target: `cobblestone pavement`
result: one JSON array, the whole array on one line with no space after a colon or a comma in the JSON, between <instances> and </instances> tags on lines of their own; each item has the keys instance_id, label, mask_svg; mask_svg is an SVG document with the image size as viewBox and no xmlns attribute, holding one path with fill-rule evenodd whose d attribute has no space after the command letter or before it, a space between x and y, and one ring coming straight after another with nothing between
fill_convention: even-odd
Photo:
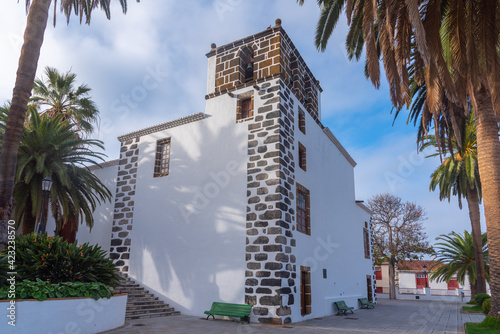
<instances>
[{"instance_id":1,"label":"cobblestone pavement","mask_svg":"<svg viewBox=\"0 0 500 334\"><path fill-rule=\"evenodd\" d=\"M382 299L374 309L355 310L354 314L345 316L329 316L305 321L284 326L279 326L256 324L242 324L237 321L219 320L205 320L205 318L184 315L128 321L125 326L111 331L102 332L108 334L136 334L187 333L220 334L224 333L233 334L276 333L305 334L340 333L368 334L381 333L400 333L411 334L444 333L449 334L464 333L463 324L467 322L479 322L485 319L483 315L460 313L462 303L453 302L388 300Z\"/></svg>"}]
</instances>

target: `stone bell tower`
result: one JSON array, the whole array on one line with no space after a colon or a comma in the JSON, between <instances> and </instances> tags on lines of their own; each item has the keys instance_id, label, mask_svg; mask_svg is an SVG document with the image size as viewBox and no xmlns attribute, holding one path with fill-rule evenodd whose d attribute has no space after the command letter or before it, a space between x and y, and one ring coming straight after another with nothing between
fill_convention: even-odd
<instances>
[{"instance_id":1,"label":"stone bell tower","mask_svg":"<svg viewBox=\"0 0 500 334\"><path fill-rule=\"evenodd\" d=\"M257 317L261 323L290 324L292 312L307 312L307 306L301 307L300 303L308 298L307 294L300 296L301 270L297 263L294 253L296 249L296 188L302 186L295 183L295 171L299 163L294 152L298 149L294 137L299 130L305 133L304 121L305 113L309 113L314 121L321 126L319 105L321 88L281 25L281 20L277 18L275 26L255 34L219 47L213 44L207 56L209 64L206 100L222 101L229 98L237 99L236 122L247 126L248 132L246 242L245 303L253 305L253 317Z\"/></svg>"}]
</instances>

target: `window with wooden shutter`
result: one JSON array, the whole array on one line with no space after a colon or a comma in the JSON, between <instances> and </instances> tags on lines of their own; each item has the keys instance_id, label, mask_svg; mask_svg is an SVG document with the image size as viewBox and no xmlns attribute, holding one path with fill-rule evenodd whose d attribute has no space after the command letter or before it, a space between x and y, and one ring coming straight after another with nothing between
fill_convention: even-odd
<instances>
[{"instance_id":1,"label":"window with wooden shutter","mask_svg":"<svg viewBox=\"0 0 500 334\"><path fill-rule=\"evenodd\" d=\"M243 99L239 99L237 103L237 108L236 121L239 122L249 119L254 116L253 107L253 96L251 96L251 97Z\"/></svg>"},{"instance_id":2,"label":"window with wooden shutter","mask_svg":"<svg viewBox=\"0 0 500 334\"><path fill-rule=\"evenodd\" d=\"M296 197L297 205L296 211L297 215L297 230L308 235L312 234L311 233L310 218L310 197L309 190L297 183L297 193Z\"/></svg>"},{"instance_id":3,"label":"window with wooden shutter","mask_svg":"<svg viewBox=\"0 0 500 334\"><path fill-rule=\"evenodd\" d=\"M299 154L298 161L299 167L305 171L306 171L306 148L299 142Z\"/></svg>"},{"instance_id":4,"label":"window with wooden shutter","mask_svg":"<svg viewBox=\"0 0 500 334\"><path fill-rule=\"evenodd\" d=\"M363 228L363 234L364 250L364 254L365 258L369 259L370 257L370 244L369 231L367 228Z\"/></svg>"},{"instance_id":5,"label":"window with wooden shutter","mask_svg":"<svg viewBox=\"0 0 500 334\"><path fill-rule=\"evenodd\" d=\"M167 139L158 140L157 142L155 162L154 171L154 177L158 177L167 176L169 173L170 150L171 148L171 138L165 138Z\"/></svg>"},{"instance_id":6,"label":"window with wooden shutter","mask_svg":"<svg viewBox=\"0 0 500 334\"><path fill-rule=\"evenodd\" d=\"M305 120L305 115L304 111L299 108L298 113L299 128L302 133L304 134L306 133Z\"/></svg>"}]
</instances>

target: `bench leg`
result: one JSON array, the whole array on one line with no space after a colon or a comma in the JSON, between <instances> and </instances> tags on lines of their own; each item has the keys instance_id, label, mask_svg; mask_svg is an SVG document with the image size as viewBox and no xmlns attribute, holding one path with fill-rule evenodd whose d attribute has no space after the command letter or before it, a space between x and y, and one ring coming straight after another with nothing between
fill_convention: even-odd
<instances>
[{"instance_id":1,"label":"bench leg","mask_svg":"<svg viewBox=\"0 0 500 334\"><path fill-rule=\"evenodd\" d=\"M212 316L214 320L215 320L215 319L214 315L209 315L208 315L206 319L207 320L208 320L210 316Z\"/></svg>"},{"instance_id":2,"label":"bench leg","mask_svg":"<svg viewBox=\"0 0 500 334\"><path fill-rule=\"evenodd\" d=\"M241 318L243 324L244 321L248 322L249 325L250 323L250 317L248 316L244 316L246 317Z\"/></svg>"}]
</instances>

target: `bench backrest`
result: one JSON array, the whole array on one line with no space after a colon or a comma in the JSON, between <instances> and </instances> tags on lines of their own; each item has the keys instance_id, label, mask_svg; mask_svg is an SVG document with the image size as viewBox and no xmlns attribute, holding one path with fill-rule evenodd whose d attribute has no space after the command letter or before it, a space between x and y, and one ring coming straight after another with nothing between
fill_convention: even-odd
<instances>
[{"instance_id":1,"label":"bench backrest","mask_svg":"<svg viewBox=\"0 0 500 334\"><path fill-rule=\"evenodd\" d=\"M336 304L338 308L347 308L347 304L346 306L345 301L338 301L334 303Z\"/></svg>"},{"instance_id":2,"label":"bench backrest","mask_svg":"<svg viewBox=\"0 0 500 334\"><path fill-rule=\"evenodd\" d=\"M213 311L230 311L237 312L250 313L252 306L253 305L239 304L224 303L218 302L213 302L211 309Z\"/></svg>"},{"instance_id":3,"label":"bench backrest","mask_svg":"<svg viewBox=\"0 0 500 334\"><path fill-rule=\"evenodd\" d=\"M358 300L361 302L359 303L364 304L368 304L369 302L367 298L362 298Z\"/></svg>"}]
</instances>

